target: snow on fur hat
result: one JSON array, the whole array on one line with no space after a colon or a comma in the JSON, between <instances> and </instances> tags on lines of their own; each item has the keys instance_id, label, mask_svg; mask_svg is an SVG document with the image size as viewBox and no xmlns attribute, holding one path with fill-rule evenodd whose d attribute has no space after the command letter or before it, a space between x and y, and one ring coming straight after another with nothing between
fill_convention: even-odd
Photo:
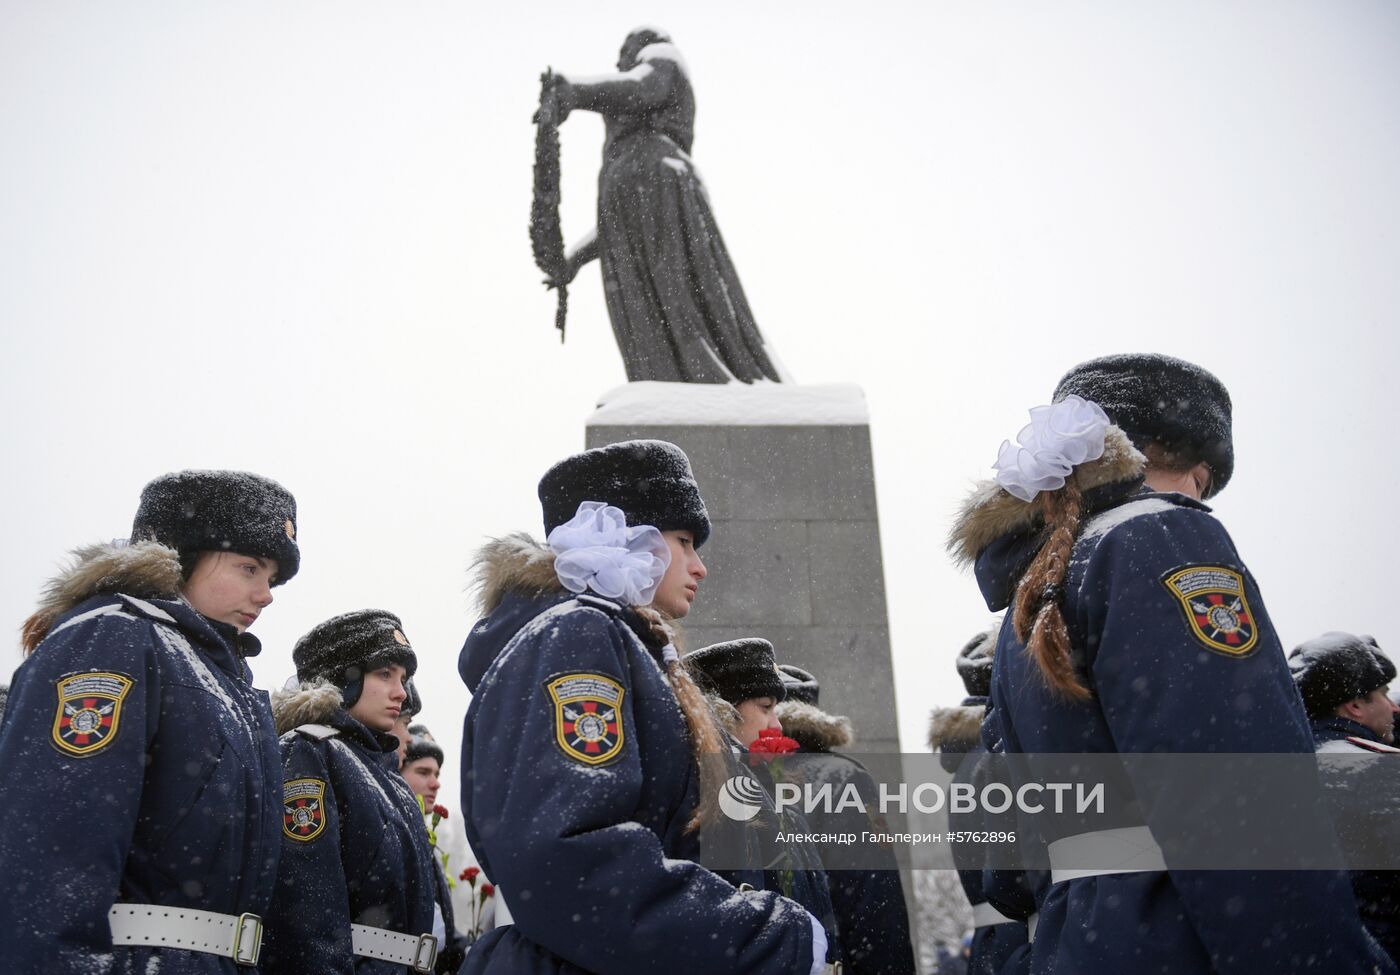
<instances>
[{"instance_id":1,"label":"snow on fur hat","mask_svg":"<svg viewBox=\"0 0 1400 975\"><path fill-rule=\"evenodd\" d=\"M1232 406L1228 391L1217 377L1193 363L1160 354L1138 353L1103 356L1077 365L1061 378L1052 397L1056 403L1073 394L1100 405L1113 423L1122 429L1139 449L1152 442L1192 463L1204 461L1212 468L1212 481L1207 498L1221 492L1233 473Z\"/></svg>"},{"instance_id":2,"label":"snow on fur hat","mask_svg":"<svg viewBox=\"0 0 1400 975\"><path fill-rule=\"evenodd\" d=\"M425 758L432 758L436 760L440 770L443 766L445 754L442 748L434 741L428 738L415 736L411 738L408 744L402 766L406 767L413 762Z\"/></svg>"},{"instance_id":3,"label":"snow on fur hat","mask_svg":"<svg viewBox=\"0 0 1400 975\"><path fill-rule=\"evenodd\" d=\"M1301 644L1289 654L1288 663L1310 719L1330 716L1341 705L1356 698L1365 696L1391 682L1397 675L1396 665L1381 651L1373 636L1360 636L1334 631L1316 637Z\"/></svg>"},{"instance_id":4,"label":"snow on fur hat","mask_svg":"<svg viewBox=\"0 0 1400 975\"><path fill-rule=\"evenodd\" d=\"M651 525L660 530L690 530L694 535L694 547L699 548L710 535L710 521L686 454L674 444L658 440L632 440L595 448L568 457L551 467L540 480L537 492L542 505L546 534L575 516L582 501L599 501L623 510L628 526Z\"/></svg>"},{"instance_id":5,"label":"snow on fur hat","mask_svg":"<svg viewBox=\"0 0 1400 975\"><path fill-rule=\"evenodd\" d=\"M144 487L131 532L132 541L154 540L177 551L183 572L189 574L199 553L206 551L227 551L276 560L278 567L273 586L289 581L299 570L299 550L296 538L296 506L294 497L277 482L253 473L227 470L189 470L159 476Z\"/></svg>"},{"instance_id":6,"label":"snow on fur hat","mask_svg":"<svg viewBox=\"0 0 1400 975\"><path fill-rule=\"evenodd\" d=\"M403 632L400 618L386 611L370 609L341 614L319 624L297 641L292 653L298 680L305 684L321 678L343 689L345 707L352 706L359 697L364 674L391 664L399 664L405 668L405 680L416 672L416 655Z\"/></svg>"},{"instance_id":7,"label":"snow on fur hat","mask_svg":"<svg viewBox=\"0 0 1400 975\"><path fill-rule=\"evenodd\" d=\"M791 664L777 665L785 687L787 700L801 702L815 706L819 703L820 685L815 676L808 671Z\"/></svg>"},{"instance_id":8,"label":"snow on fur hat","mask_svg":"<svg viewBox=\"0 0 1400 975\"><path fill-rule=\"evenodd\" d=\"M993 659L1002 621L1001 617L997 617L990 628L979 633L967 641L956 657L957 671L965 686L968 697L988 697L990 693Z\"/></svg>"},{"instance_id":9,"label":"snow on fur hat","mask_svg":"<svg viewBox=\"0 0 1400 975\"><path fill-rule=\"evenodd\" d=\"M766 696L782 702L786 696L786 688L781 673L776 666L772 644L762 638L741 638L704 647L686 654L681 660L703 690L717 694L735 707L743 701Z\"/></svg>"},{"instance_id":10,"label":"snow on fur hat","mask_svg":"<svg viewBox=\"0 0 1400 975\"><path fill-rule=\"evenodd\" d=\"M405 684L406 698L401 709L401 716L418 716L422 711L423 707L421 697L414 682L410 679Z\"/></svg>"}]
</instances>

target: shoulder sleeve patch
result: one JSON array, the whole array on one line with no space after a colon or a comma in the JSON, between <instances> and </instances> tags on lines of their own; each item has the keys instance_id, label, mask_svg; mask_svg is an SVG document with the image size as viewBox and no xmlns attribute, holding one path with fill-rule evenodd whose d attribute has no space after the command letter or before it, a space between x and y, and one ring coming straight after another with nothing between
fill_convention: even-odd
<instances>
[{"instance_id":1,"label":"shoulder sleeve patch","mask_svg":"<svg viewBox=\"0 0 1400 975\"><path fill-rule=\"evenodd\" d=\"M553 677L543 685L550 696L556 744L566 756L586 765L597 766L607 764L621 756L624 745L624 730L619 708L626 692L620 681L607 676L593 673L570 673Z\"/></svg>"},{"instance_id":2,"label":"shoulder sleeve patch","mask_svg":"<svg viewBox=\"0 0 1400 975\"><path fill-rule=\"evenodd\" d=\"M1227 567L1215 565L1187 565L1170 570L1161 580L1180 605L1192 636L1210 650L1231 657L1241 658L1252 654L1258 642L1257 625L1247 601L1244 579L1241 573Z\"/></svg>"},{"instance_id":3,"label":"shoulder sleeve patch","mask_svg":"<svg viewBox=\"0 0 1400 975\"><path fill-rule=\"evenodd\" d=\"M309 842L321 835L325 826L324 796L326 784L324 780L316 778L299 778L284 781L284 834L294 841Z\"/></svg>"},{"instance_id":4,"label":"shoulder sleeve patch","mask_svg":"<svg viewBox=\"0 0 1400 975\"><path fill-rule=\"evenodd\" d=\"M60 752L75 757L89 757L103 750L115 740L119 731L123 702L135 683L133 678L124 674L108 672L86 672L63 676L56 681L57 705L51 739Z\"/></svg>"}]
</instances>

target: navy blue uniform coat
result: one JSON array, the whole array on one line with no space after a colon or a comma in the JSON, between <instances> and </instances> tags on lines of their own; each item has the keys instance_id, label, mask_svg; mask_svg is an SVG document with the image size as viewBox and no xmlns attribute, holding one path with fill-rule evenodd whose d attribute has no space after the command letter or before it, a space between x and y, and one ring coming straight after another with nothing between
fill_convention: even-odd
<instances>
[{"instance_id":1,"label":"navy blue uniform coat","mask_svg":"<svg viewBox=\"0 0 1400 975\"><path fill-rule=\"evenodd\" d=\"M556 585L548 552L517 538L496 544L488 554L496 582L486 594L489 613L473 627L462 652L459 669L473 696L463 727L463 807L468 840L484 871L495 880L515 923L488 932L468 953L466 975L522 975L559 972L802 975L811 969L813 940L809 915L800 905L771 891L743 891L691 860L699 846L685 827L695 810L697 775L682 714L657 660L629 626L630 611L589 597L575 598ZM611 758L592 765L567 751L548 685L566 675L595 675L621 688L615 732L599 745Z\"/></svg>"},{"instance_id":2,"label":"navy blue uniform coat","mask_svg":"<svg viewBox=\"0 0 1400 975\"><path fill-rule=\"evenodd\" d=\"M1362 801L1379 821L1378 827L1400 838L1400 830L1394 822L1395 796L1400 790L1400 755L1369 728L1349 719L1337 716L1312 721L1313 737L1319 751L1348 755L1373 755L1376 762L1384 763L1394 770L1394 787L1385 795L1368 794ZM1364 924L1396 962L1400 964L1400 870L1356 870L1351 872L1352 886ZM1344 790L1348 786L1345 767L1328 770L1328 784ZM1336 823L1342 829L1344 820L1339 817Z\"/></svg>"},{"instance_id":3,"label":"navy blue uniform coat","mask_svg":"<svg viewBox=\"0 0 1400 975\"><path fill-rule=\"evenodd\" d=\"M889 852L882 870L852 865L858 859L842 846L822 853L845 971L849 975L913 975L916 967L901 878L893 851ZM868 809L877 809L877 788L870 774L860 762L835 750L851 745L852 735L849 722L809 704L790 700L779 705L778 713L784 734L799 742L804 753L821 756L802 766L804 774L817 785L831 784L834 795L840 795L853 784ZM838 833L888 828L880 819L852 809L836 812L819 807L804 814L811 832Z\"/></svg>"},{"instance_id":4,"label":"navy blue uniform coat","mask_svg":"<svg viewBox=\"0 0 1400 975\"><path fill-rule=\"evenodd\" d=\"M162 948L112 946L107 914L114 902L157 904L236 915L245 912L266 915L276 873L281 833L280 777L272 718L266 693L253 689L243 656L258 652L257 640L203 617L173 595L181 582L177 555L154 542L137 546L92 548L61 582L69 597L55 612L51 632L16 672L0 732L0 803L6 821L0 839L0 967L9 972L96 975L156 971L166 975L245 971L217 955ZM115 675L115 688L131 682L121 700L92 699L112 722L80 743L62 721L57 690L65 677L87 673ZM59 739L86 751L74 755L56 744ZM111 593L113 589L145 593L145 599Z\"/></svg>"},{"instance_id":5,"label":"navy blue uniform coat","mask_svg":"<svg viewBox=\"0 0 1400 975\"><path fill-rule=\"evenodd\" d=\"M269 921L263 968L269 975L290 975L314 972L318 975L405 975L406 966L351 954L352 922L415 936L431 932L438 879L423 817L413 794L397 771L396 738L372 731L340 708L341 691L332 685L318 684L291 694L277 694L274 703L280 729L291 723L319 723L335 728L339 734L323 739L292 729L281 736L283 784L289 790L306 781L324 783L323 824L306 839L294 837L295 829L283 829L281 865Z\"/></svg>"},{"instance_id":6,"label":"navy blue uniform coat","mask_svg":"<svg viewBox=\"0 0 1400 975\"><path fill-rule=\"evenodd\" d=\"M1258 589L1225 530L1204 505L1180 495L1137 493L1140 476L1114 479L1086 495L1086 516L1064 584L1063 608L1072 646L1081 657L1080 673L1094 697L1081 704L1051 693L1010 625L1003 627L995 653L990 706L1006 753L1141 752L1307 752L1313 749L1307 721ZM1188 973L1392 972L1389 961L1361 927L1346 876L1336 873L1171 871L1084 877L1047 886L1041 900L1031 963L1033 973L1165 972ZM1180 602L1163 580L1190 564L1223 567L1240 576L1258 641L1251 653L1214 652L1194 633ZM990 609L1003 610L1038 543L1038 529L1028 521L985 543L983 515L1005 510L1008 496L983 491L957 528L965 551L976 551L976 576ZM1174 802L1150 781L1132 782L1148 825ZM1109 449L1100 465L1123 463L1124 451Z\"/></svg>"}]
</instances>

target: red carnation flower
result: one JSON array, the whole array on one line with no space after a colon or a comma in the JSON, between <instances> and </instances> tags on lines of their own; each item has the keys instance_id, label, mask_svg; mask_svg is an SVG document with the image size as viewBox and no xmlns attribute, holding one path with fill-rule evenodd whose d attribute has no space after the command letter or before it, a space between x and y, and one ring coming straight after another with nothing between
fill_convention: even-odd
<instances>
[{"instance_id":1,"label":"red carnation flower","mask_svg":"<svg viewBox=\"0 0 1400 975\"><path fill-rule=\"evenodd\" d=\"M481 895L483 900L494 895L495 891L495 887L489 883L484 883L481 888Z\"/></svg>"},{"instance_id":2,"label":"red carnation flower","mask_svg":"<svg viewBox=\"0 0 1400 975\"><path fill-rule=\"evenodd\" d=\"M758 737L749 748L750 753L769 755L782 755L797 752L800 748L799 743L793 739L784 736L780 730L768 728L760 731Z\"/></svg>"},{"instance_id":3,"label":"red carnation flower","mask_svg":"<svg viewBox=\"0 0 1400 975\"><path fill-rule=\"evenodd\" d=\"M433 813L443 819L449 818L448 808L440 804L433 805Z\"/></svg>"},{"instance_id":4,"label":"red carnation flower","mask_svg":"<svg viewBox=\"0 0 1400 975\"><path fill-rule=\"evenodd\" d=\"M480 868L476 866L469 866L463 870L459 876L459 880L469 882L474 884L476 878L480 873Z\"/></svg>"}]
</instances>

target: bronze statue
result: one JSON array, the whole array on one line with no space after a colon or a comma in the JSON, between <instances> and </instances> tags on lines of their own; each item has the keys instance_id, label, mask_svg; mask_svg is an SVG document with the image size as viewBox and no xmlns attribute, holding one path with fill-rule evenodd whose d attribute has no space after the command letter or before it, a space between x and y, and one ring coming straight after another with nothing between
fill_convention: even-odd
<instances>
[{"instance_id":1,"label":"bronze statue","mask_svg":"<svg viewBox=\"0 0 1400 975\"><path fill-rule=\"evenodd\" d=\"M709 383L781 378L765 347L689 154L693 137L695 101L684 63L665 32L642 27L627 36L618 61L619 74L586 81L546 72L539 111L535 195L531 229L537 263L548 276L545 285L562 291L557 327L564 329L565 289L583 265L596 258L600 261L608 310L629 381L652 380ZM598 194L598 220L595 232L571 252L564 253L558 222L558 148L556 128L574 110L596 111L605 117L606 134Z\"/></svg>"}]
</instances>

